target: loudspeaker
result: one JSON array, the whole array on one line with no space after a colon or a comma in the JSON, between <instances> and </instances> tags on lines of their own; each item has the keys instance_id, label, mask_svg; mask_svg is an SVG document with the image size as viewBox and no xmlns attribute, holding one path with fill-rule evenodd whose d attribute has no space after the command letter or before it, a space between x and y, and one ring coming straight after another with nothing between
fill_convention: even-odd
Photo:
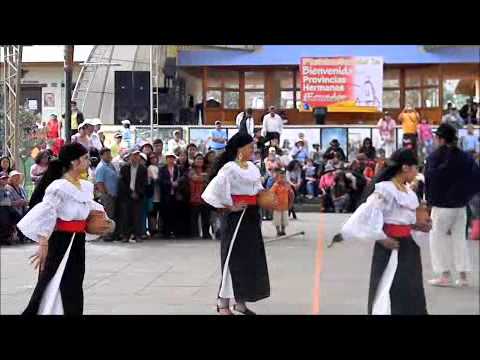
<instances>
[{"instance_id":1,"label":"loudspeaker","mask_svg":"<svg viewBox=\"0 0 480 360\"><path fill-rule=\"evenodd\" d=\"M150 71L115 71L114 112L114 120L115 124L121 124L122 120L129 119L132 125L150 125Z\"/></svg>"},{"instance_id":2,"label":"loudspeaker","mask_svg":"<svg viewBox=\"0 0 480 360\"><path fill-rule=\"evenodd\" d=\"M165 77L170 78L175 78L176 74L176 66L177 68L176 62L176 58L174 57L167 57L165 60L164 68L163 70Z\"/></svg>"},{"instance_id":3,"label":"loudspeaker","mask_svg":"<svg viewBox=\"0 0 480 360\"><path fill-rule=\"evenodd\" d=\"M325 123L326 118L327 114L327 108L325 107L318 107L313 109L313 115L315 119L316 124L319 125L324 125Z\"/></svg>"}]
</instances>

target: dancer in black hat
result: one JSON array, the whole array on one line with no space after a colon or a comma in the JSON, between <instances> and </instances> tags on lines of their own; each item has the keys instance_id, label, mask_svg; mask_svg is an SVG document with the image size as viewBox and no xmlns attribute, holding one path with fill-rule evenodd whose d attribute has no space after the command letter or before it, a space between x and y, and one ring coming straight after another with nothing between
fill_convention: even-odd
<instances>
[{"instance_id":1,"label":"dancer in black hat","mask_svg":"<svg viewBox=\"0 0 480 360\"><path fill-rule=\"evenodd\" d=\"M259 169L250 160L253 154L253 138L245 133L238 133L228 141L225 152L219 157L214 173L214 177L203 193L202 198L209 204L218 209L222 209L227 212L223 218L221 242L221 261L222 277L218 297L217 312L223 315L232 315L230 308L230 299L235 301L234 310L247 315L256 314L246 307L246 302L255 302L270 296L270 288L266 257L262 234L260 217L257 205L257 194L263 190Z\"/></svg>"},{"instance_id":2,"label":"dancer in black hat","mask_svg":"<svg viewBox=\"0 0 480 360\"><path fill-rule=\"evenodd\" d=\"M50 162L48 169L35 190L33 198L32 208L17 225L20 231L27 237L39 243L39 248L36 254L32 257L32 261L39 270L39 275L37 284L24 315L81 315L83 311L83 291L82 287L85 269L85 243L87 220L92 210L104 212L103 206L93 201L93 184L87 181L80 180L80 174L88 168L89 162L87 150L81 144L75 143L64 146L59 153L59 158ZM114 223L108 219L99 231L106 233L113 231Z\"/></svg>"}]
</instances>

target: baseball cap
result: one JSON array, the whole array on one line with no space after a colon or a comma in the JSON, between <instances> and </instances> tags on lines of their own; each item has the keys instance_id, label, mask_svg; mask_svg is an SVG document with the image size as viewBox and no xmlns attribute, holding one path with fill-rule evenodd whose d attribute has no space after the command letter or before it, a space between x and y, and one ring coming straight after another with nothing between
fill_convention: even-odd
<instances>
[{"instance_id":1,"label":"baseball cap","mask_svg":"<svg viewBox=\"0 0 480 360\"><path fill-rule=\"evenodd\" d=\"M114 138L122 138L123 137L121 133L115 133Z\"/></svg>"},{"instance_id":2,"label":"baseball cap","mask_svg":"<svg viewBox=\"0 0 480 360\"><path fill-rule=\"evenodd\" d=\"M442 123L435 132L435 134L439 137L444 139L448 142L453 142L457 137L457 130L452 126L446 123Z\"/></svg>"},{"instance_id":3,"label":"baseball cap","mask_svg":"<svg viewBox=\"0 0 480 360\"><path fill-rule=\"evenodd\" d=\"M23 175L22 173L16 170L11 171L8 175L10 177L17 175Z\"/></svg>"},{"instance_id":4,"label":"baseball cap","mask_svg":"<svg viewBox=\"0 0 480 360\"><path fill-rule=\"evenodd\" d=\"M125 124L130 125L130 122L127 118L126 120L124 120L121 122L124 126Z\"/></svg>"}]
</instances>

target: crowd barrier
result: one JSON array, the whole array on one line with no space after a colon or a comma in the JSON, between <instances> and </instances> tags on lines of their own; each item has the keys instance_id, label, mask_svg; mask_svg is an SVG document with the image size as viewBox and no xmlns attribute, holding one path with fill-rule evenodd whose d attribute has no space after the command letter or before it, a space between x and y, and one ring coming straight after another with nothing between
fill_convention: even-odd
<instances>
[{"instance_id":1,"label":"crowd barrier","mask_svg":"<svg viewBox=\"0 0 480 360\"><path fill-rule=\"evenodd\" d=\"M369 125L346 125L342 126L334 125L286 125L283 130L280 143L280 148L291 150L300 133L303 133L305 138L308 142L309 147L314 144L319 144L322 150L327 150L332 139L338 139L349 160L354 159L365 138L372 139L373 146L377 148L381 148L381 141L379 131L375 126ZM174 130L180 130L186 143L192 143L196 144L200 151L205 152L208 146L208 140L210 133L215 127L213 126L154 126L153 133L153 139L160 138L165 142L164 151L168 151L168 140L172 139ZM151 129L147 126L135 126L134 137L136 145L145 142L149 142L151 138ZM103 128L107 138L107 145L113 138L113 134L121 129L121 126L104 126ZM401 145L403 136L403 131L401 127L395 128L395 137L394 141L396 150ZM234 126L223 126L229 139L239 130ZM460 137L467 134L467 128L462 128L459 132ZM480 137L480 127L475 125L475 134ZM438 126L431 126L434 131Z\"/></svg>"}]
</instances>

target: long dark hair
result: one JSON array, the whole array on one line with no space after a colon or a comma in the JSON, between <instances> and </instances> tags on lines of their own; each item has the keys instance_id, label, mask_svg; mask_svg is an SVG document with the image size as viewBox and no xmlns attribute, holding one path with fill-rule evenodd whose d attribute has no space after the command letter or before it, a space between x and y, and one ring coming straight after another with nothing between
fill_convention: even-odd
<instances>
[{"instance_id":1,"label":"long dark hair","mask_svg":"<svg viewBox=\"0 0 480 360\"><path fill-rule=\"evenodd\" d=\"M253 138L249 135L242 132L239 132L233 136L228 142L225 148L225 150L221 155L217 157L213 170L211 177L212 178L216 176L221 168L227 163L236 159L238 149L252 142L253 142Z\"/></svg>"},{"instance_id":2,"label":"long dark hair","mask_svg":"<svg viewBox=\"0 0 480 360\"><path fill-rule=\"evenodd\" d=\"M385 181L389 181L398 174L401 170L403 165L411 166L414 165L418 165L418 160L417 156L413 150L407 149L402 148L394 152L391 157L387 161L387 165L373 180L370 185L366 188L364 193L362 197L361 203L365 202L369 196L373 193L375 188L375 184Z\"/></svg>"},{"instance_id":3,"label":"long dark hair","mask_svg":"<svg viewBox=\"0 0 480 360\"><path fill-rule=\"evenodd\" d=\"M48 168L36 187L31 197L29 205L32 208L43 200L47 187L54 181L61 178L71 167L71 162L79 158L87 153L87 151L80 143L73 143L63 146L60 151L59 158L49 162Z\"/></svg>"},{"instance_id":4,"label":"long dark hair","mask_svg":"<svg viewBox=\"0 0 480 360\"><path fill-rule=\"evenodd\" d=\"M0 159L0 164L4 159L8 160L9 164L9 166L7 170L8 173L14 169L14 165L12 164L12 160L7 156L2 156ZM0 169L1 172L3 170L1 169Z\"/></svg>"}]
</instances>

